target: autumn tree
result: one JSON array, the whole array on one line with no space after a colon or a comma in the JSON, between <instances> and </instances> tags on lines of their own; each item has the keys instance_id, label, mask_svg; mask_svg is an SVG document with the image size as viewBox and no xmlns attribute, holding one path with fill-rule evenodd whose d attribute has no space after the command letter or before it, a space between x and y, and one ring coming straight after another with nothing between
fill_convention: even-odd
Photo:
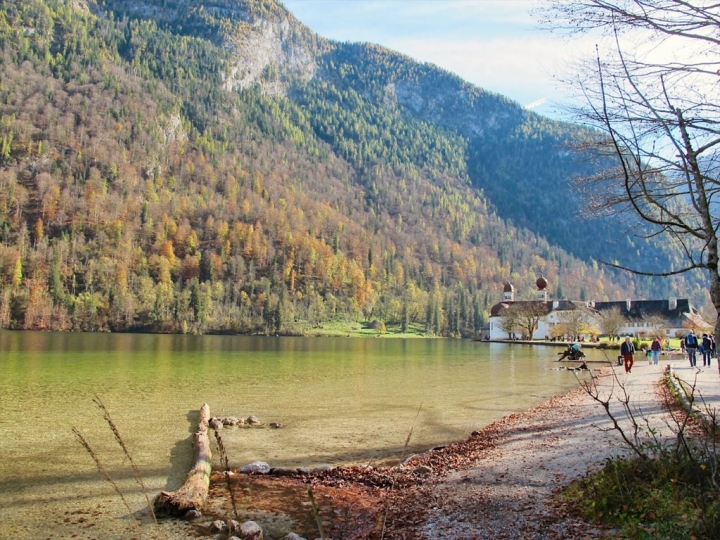
<instances>
[{"instance_id":1,"label":"autumn tree","mask_svg":"<svg viewBox=\"0 0 720 540\"><path fill-rule=\"evenodd\" d=\"M542 302L528 301L530 302L521 302L513 305L510 309L517 312L518 320L518 324L522 332L524 339L532 340L534 334L537 330L541 319L548 313L548 309L546 303Z\"/></svg>"},{"instance_id":2,"label":"autumn tree","mask_svg":"<svg viewBox=\"0 0 720 540\"><path fill-rule=\"evenodd\" d=\"M598 318L599 325L602 332L610 337L611 340L618 335L620 331L627 323L619 307L612 307L612 308L602 311Z\"/></svg>"},{"instance_id":3,"label":"autumn tree","mask_svg":"<svg viewBox=\"0 0 720 540\"><path fill-rule=\"evenodd\" d=\"M592 320L590 312L587 310L576 306L577 309L563 311L558 313L558 327L562 330L560 335L577 336L584 334L591 334L593 330Z\"/></svg>"},{"instance_id":4,"label":"autumn tree","mask_svg":"<svg viewBox=\"0 0 720 540\"><path fill-rule=\"evenodd\" d=\"M671 326L671 325L667 318L657 314L651 314L643 317L643 321L646 325L648 329L647 332L649 336L665 336Z\"/></svg>"},{"instance_id":5,"label":"autumn tree","mask_svg":"<svg viewBox=\"0 0 720 540\"><path fill-rule=\"evenodd\" d=\"M501 329L507 332L511 338L515 331L520 331L523 339L531 340L539 325L539 321L548 313L547 305L543 302L528 301L526 302L519 302L511 304L505 312L500 321Z\"/></svg>"},{"instance_id":6,"label":"autumn tree","mask_svg":"<svg viewBox=\"0 0 720 540\"><path fill-rule=\"evenodd\" d=\"M587 61L580 69L574 83L586 100L586 105L576 111L582 119L603 132L593 145L600 155L613 158L615 165L602 174L581 180L581 187L588 194L589 208L596 213L623 217L633 215L646 225L647 235L672 244L683 254L684 262L680 267L651 272L645 263L611 264L639 275L668 276L699 270L706 272L710 297L716 310L720 309L720 257L718 237L720 222L716 199L720 194L720 102L717 81L720 70L720 4L693 0L552 0L550 10L545 11L545 22L553 28L576 33L598 33L606 38L597 49L596 57ZM716 324L715 333L720 333L720 318Z\"/></svg>"},{"instance_id":7,"label":"autumn tree","mask_svg":"<svg viewBox=\"0 0 720 540\"><path fill-rule=\"evenodd\" d=\"M499 323L498 323L501 330L508 333L508 338L511 339L513 338L516 331L520 329L520 320L517 311L512 309L508 308L500 318Z\"/></svg>"}]
</instances>

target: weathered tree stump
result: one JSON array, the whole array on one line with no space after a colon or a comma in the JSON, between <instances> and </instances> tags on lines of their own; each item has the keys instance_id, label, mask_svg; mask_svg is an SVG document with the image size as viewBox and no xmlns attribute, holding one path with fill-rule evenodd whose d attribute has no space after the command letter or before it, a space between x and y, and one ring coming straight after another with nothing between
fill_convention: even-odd
<instances>
[{"instance_id":1,"label":"weathered tree stump","mask_svg":"<svg viewBox=\"0 0 720 540\"><path fill-rule=\"evenodd\" d=\"M194 435L193 446L195 451L193 464L183 485L177 490L173 492L161 492L154 501L154 507L157 514L176 516L183 516L190 510L201 511L207 499L209 487L211 470L211 453L208 432L210 415L209 404L204 404L200 410L198 428Z\"/></svg>"}]
</instances>

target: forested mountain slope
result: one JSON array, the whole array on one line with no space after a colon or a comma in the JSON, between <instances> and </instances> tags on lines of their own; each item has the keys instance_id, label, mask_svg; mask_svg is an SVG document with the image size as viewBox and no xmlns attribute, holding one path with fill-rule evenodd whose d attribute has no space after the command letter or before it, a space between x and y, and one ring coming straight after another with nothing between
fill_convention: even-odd
<instances>
[{"instance_id":1,"label":"forested mountain slope","mask_svg":"<svg viewBox=\"0 0 720 540\"><path fill-rule=\"evenodd\" d=\"M484 321L489 306L497 301L503 280L511 279L523 297L531 295L536 274L546 274L554 291L567 297L603 300L644 293L629 278L597 269L586 246L616 241L607 230L579 239L577 221L557 222L556 190L581 164L560 144L578 135L576 129L539 118L502 97L482 91L445 72L374 46L331 43L314 35L274 0L126 1L6 0L0 6L0 326L14 328L223 332L294 332L331 320L419 323L436 335L473 335Z\"/></svg>"}]
</instances>

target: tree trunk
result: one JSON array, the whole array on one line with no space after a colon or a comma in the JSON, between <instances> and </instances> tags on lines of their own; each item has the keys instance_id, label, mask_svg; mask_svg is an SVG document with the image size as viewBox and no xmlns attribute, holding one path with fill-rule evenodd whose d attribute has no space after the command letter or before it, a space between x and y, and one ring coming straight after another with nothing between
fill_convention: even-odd
<instances>
[{"instance_id":1,"label":"tree trunk","mask_svg":"<svg viewBox=\"0 0 720 540\"><path fill-rule=\"evenodd\" d=\"M193 445L195 452L193 465L189 472L183 485L175 492L162 492L155 498L154 505L156 513L174 516L184 516L188 511L193 510L201 511L208 496L211 468L211 453L208 433L210 413L208 404L204 404L200 409L198 427L194 437Z\"/></svg>"}]
</instances>

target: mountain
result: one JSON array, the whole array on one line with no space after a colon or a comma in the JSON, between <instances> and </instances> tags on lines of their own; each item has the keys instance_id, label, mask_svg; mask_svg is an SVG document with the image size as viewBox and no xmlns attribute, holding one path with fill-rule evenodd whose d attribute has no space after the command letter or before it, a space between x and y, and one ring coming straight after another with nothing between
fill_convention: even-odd
<instances>
[{"instance_id":1,"label":"mountain","mask_svg":"<svg viewBox=\"0 0 720 540\"><path fill-rule=\"evenodd\" d=\"M273 0L151 0L113 1L7 0L0 5L0 238L0 327L50 329L296 333L334 321L379 321L404 328L414 324L441 335L475 335L507 279L513 281L520 297L533 295L535 278L542 272L556 297L604 300L661 293L665 296L701 291L696 282L677 278L673 284L637 280L598 266L594 258L666 262L671 253L627 237L616 227L575 215L581 203L568 186L572 177L598 166L571 146L594 135L586 130L540 117L505 98L470 85L450 73L371 44L334 43L317 36Z\"/></svg>"}]
</instances>

